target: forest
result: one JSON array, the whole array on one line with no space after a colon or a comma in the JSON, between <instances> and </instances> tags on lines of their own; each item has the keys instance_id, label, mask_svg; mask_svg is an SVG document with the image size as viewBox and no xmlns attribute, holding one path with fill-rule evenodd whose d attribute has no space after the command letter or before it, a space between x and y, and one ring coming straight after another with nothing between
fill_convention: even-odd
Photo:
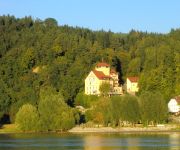
<instances>
[{"instance_id":1,"label":"forest","mask_svg":"<svg viewBox=\"0 0 180 150\"><path fill-rule=\"evenodd\" d=\"M53 18L48 18L44 20L38 19L34 19L30 16L22 18L17 18L13 16L8 15L4 16L0 16L0 124L7 123L12 123L19 119L14 116L26 107L30 112L35 113L34 118L42 117L42 122L47 122L49 118L43 117L43 112L51 114L48 108L45 108L58 98L57 106L61 106L61 111L55 112L64 117L69 116L70 120L63 126L60 120L55 123L56 125L60 124L64 127L68 125L72 126L78 122L77 110L75 110L77 96L84 91L84 80L92 68L94 68L95 64L103 59L118 71L120 78L120 84L124 84L127 76L139 76L139 86L140 90L137 94L140 98L144 95L149 95L145 99L151 97L147 92L159 95L166 105L169 99L180 94L180 29L172 29L168 34L150 33L132 30L128 33L117 33L102 30L98 31L93 31L89 29L78 27L73 27L66 25L62 25ZM44 128L46 130L50 130L54 127ZM90 119L93 115L87 115ZM52 98L52 102L47 100Z\"/></svg>"}]
</instances>

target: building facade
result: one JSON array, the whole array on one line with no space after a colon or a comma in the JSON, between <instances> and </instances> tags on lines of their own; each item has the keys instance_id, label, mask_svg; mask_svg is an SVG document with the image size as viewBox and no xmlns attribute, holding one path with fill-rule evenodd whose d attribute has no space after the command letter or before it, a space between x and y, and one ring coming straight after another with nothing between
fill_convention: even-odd
<instances>
[{"instance_id":1,"label":"building facade","mask_svg":"<svg viewBox=\"0 0 180 150\"><path fill-rule=\"evenodd\" d=\"M85 81L85 94L88 95L100 95L100 90L99 90L102 83L108 83L110 84L110 88L111 90L109 92L110 96L112 94L122 94L122 88L119 84L119 76L117 72L113 69L111 69L110 65L104 62L102 62L97 64L94 70L92 70L86 78Z\"/></svg>"},{"instance_id":2,"label":"building facade","mask_svg":"<svg viewBox=\"0 0 180 150\"><path fill-rule=\"evenodd\" d=\"M178 96L176 97L171 99L168 103L168 109L170 113L179 114L180 112L180 96Z\"/></svg>"},{"instance_id":3,"label":"building facade","mask_svg":"<svg viewBox=\"0 0 180 150\"><path fill-rule=\"evenodd\" d=\"M137 77L128 77L126 82L127 92L129 93L133 93L131 94L138 92L139 88L138 86L138 82L139 78Z\"/></svg>"}]
</instances>

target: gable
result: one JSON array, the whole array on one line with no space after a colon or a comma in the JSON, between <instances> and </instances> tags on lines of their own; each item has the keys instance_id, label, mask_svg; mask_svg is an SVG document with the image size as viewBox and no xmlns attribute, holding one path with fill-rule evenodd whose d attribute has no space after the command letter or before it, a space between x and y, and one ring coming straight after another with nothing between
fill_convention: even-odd
<instances>
[{"instance_id":1,"label":"gable","mask_svg":"<svg viewBox=\"0 0 180 150\"><path fill-rule=\"evenodd\" d=\"M137 83L139 78L137 77L127 77L128 80L132 83Z\"/></svg>"},{"instance_id":2,"label":"gable","mask_svg":"<svg viewBox=\"0 0 180 150\"><path fill-rule=\"evenodd\" d=\"M96 65L98 67L110 67L110 65L104 62L101 62Z\"/></svg>"},{"instance_id":3,"label":"gable","mask_svg":"<svg viewBox=\"0 0 180 150\"><path fill-rule=\"evenodd\" d=\"M177 103L176 99L171 99L168 104L170 105L174 105L172 104L177 105Z\"/></svg>"},{"instance_id":4,"label":"gable","mask_svg":"<svg viewBox=\"0 0 180 150\"><path fill-rule=\"evenodd\" d=\"M176 96L178 97L175 97L175 99L179 106L180 104L180 96Z\"/></svg>"},{"instance_id":5,"label":"gable","mask_svg":"<svg viewBox=\"0 0 180 150\"><path fill-rule=\"evenodd\" d=\"M85 80L88 80L90 78L94 78L98 80L98 79L94 73L95 72L91 71L88 76L87 76Z\"/></svg>"}]
</instances>

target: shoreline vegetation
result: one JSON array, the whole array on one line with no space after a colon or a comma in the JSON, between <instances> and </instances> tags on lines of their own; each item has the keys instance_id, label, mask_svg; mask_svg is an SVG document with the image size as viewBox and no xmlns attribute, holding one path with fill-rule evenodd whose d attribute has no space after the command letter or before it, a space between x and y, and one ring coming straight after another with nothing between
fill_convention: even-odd
<instances>
[{"instance_id":1,"label":"shoreline vegetation","mask_svg":"<svg viewBox=\"0 0 180 150\"><path fill-rule=\"evenodd\" d=\"M58 22L52 18L48 18L44 20L34 19L32 17L18 18L9 15L0 16L0 117L0 132L6 133L15 132L31 133L32 131L42 133L51 132L78 131L75 127L80 124L84 127L94 127L94 125L101 125L107 127L111 126L116 128L128 125L134 126L138 124L144 126L164 124L172 125L180 122L176 115L169 113L167 104L170 99L180 94L180 29L172 29L168 34L162 34L142 32L133 30L126 34L102 31L93 31L88 29L58 25ZM119 75L119 84L123 86L124 95L113 95L109 96L106 86L101 88L100 95L85 95L84 80L98 62L107 62ZM133 76L139 78L138 83L139 91L133 95L127 93L126 79ZM101 126L96 130L102 130ZM81 131L87 130L91 130L86 128ZM180 127L174 129L180 130ZM108 132L110 128L106 128Z\"/></svg>"},{"instance_id":2,"label":"shoreline vegetation","mask_svg":"<svg viewBox=\"0 0 180 150\"><path fill-rule=\"evenodd\" d=\"M137 132L135 133L148 132L146 133L153 132L180 132L180 126L179 124L167 125L159 125L155 126L141 127L138 126L134 127L114 127L116 128L110 127L92 127L76 126L69 130L64 132L60 131L49 131L43 132L27 131L23 131L19 129L18 128L15 124L5 124L7 125L3 125L0 129L0 134L20 134L37 133L76 133L74 134L79 133L132 133Z\"/></svg>"}]
</instances>

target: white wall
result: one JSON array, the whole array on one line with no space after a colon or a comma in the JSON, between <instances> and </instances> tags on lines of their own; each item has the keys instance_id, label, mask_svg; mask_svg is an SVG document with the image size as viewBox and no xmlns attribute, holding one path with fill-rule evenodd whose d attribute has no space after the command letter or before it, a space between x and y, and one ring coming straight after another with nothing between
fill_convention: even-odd
<instances>
[{"instance_id":1,"label":"white wall","mask_svg":"<svg viewBox=\"0 0 180 150\"><path fill-rule=\"evenodd\" d=\"M176 113L180 111L180 106L178 106L178 104L175 99L171 99L168 104L168 108L169 112L174 113Z\"/></svg>"}]
</instances>

